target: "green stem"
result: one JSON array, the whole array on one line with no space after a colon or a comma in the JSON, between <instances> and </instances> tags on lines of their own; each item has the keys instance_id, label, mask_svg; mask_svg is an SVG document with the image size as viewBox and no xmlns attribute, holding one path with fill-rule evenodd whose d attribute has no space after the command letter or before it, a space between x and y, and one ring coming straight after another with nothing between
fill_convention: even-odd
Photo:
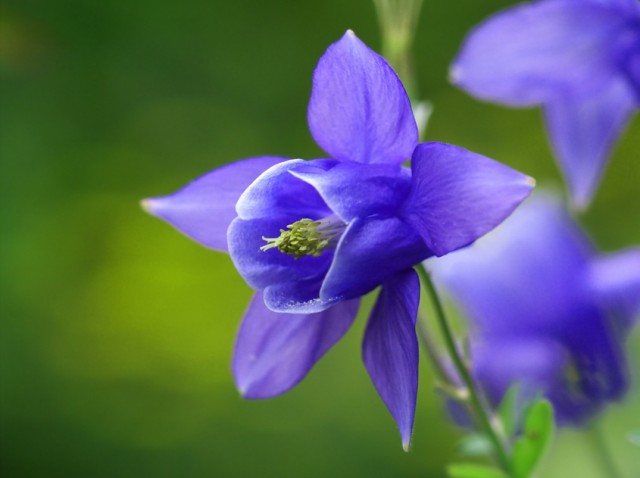
<instances>
[{"instance_id":1,"label":"green stem","mask_svg":"<svg viewBox=\"0 0 640 478\"><path fill-rule=\"evenodd\" d=\"M503 470L509 474L511 473L511 463L505 445L492 424L490 414L484 405L470 372L455 343L452 331L444 311L441 301L428 273L421 263L416 268L422 280L425 289L431 299L438 324L444 339L446 349L452 361L458 375L462 381L468 393L468 404L471 409L479 427L487 436L493 445L496 458Z\"/></svg>"},{"instance_id":2,"label":"green stem","mask_svg":"<svg viewBox=\"0 0 640 478\"><path fill-rule=\"evenodd\" d=\"M382 53L396 71L398 75L403 82L412 102L416 102L418 94L415 79L410 51L416 30L420 12L422 0L373 0L378 16L379 24L382 35Z\"/></svg>"},{"instance_id":3,"label":"green stem","mask_svg":"<svg viewBox=\"0 0 640 478\"><path fill-rule=\"evenodd\" d=\"M611 454L604 435L601 424L596 421L589 428L588 432L593 451L595 452L594 456L598 461L602 470L608 478L622 478L623 475L620 472Z\"/></svg>"},{"instance_id":4,"label":"green stem","mask_svg":"<svg viewBox=\"0 0 640 478\"><path fill-rule=\"evenodd\" d=\"M422 0L373 0L377 12L382 40L382 54L394 69L403 83L408 95L415 115L419 133L419 138L423 138L430 114L432 109L429 103L420 99L411 50L417 29L422 4Z\"/></svg>"},{"instance_id":5,"label":"green stem","mask_svg":"<svg viewBox=\"0 0 640 478\"><path fill-rule=\"evenodd\" d=\"M417 325L418 336L422 344L428 355L438 380L447 385L452 385L452 382L440 357L437 347L433 342L426 324L426 320L421 313L419 313Z\"/></svg>"}]
</instances>

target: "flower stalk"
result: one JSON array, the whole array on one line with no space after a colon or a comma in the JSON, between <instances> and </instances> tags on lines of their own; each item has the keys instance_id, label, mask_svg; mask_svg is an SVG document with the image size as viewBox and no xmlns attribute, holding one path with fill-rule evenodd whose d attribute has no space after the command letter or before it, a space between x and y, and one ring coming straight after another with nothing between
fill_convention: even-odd
<instances>
[{"instance_id":1,"label":"flower stalk","mask_svg":"<svg viewBox=\"0 0 640 478\"><path fill-rule=\"evenodd\" d=\"M382 54L394 68L405 85L410 98L414 103L417 96L417 91L410 51L415 34L422 4L422 0L373 0L377 11L382 38Z\"/></svg>"},{"instance_id":2,"label":"flower stalk","mask_svg":"<svg viewBox=\"0 0 640 478\"><path fill-rule=\"evenodd\" d=\"M478 388L464 359L455 342L453 334L438 294L428 273L421 263L415 268L420 276L423 287L432 302L437 322L443 337L446 350L459 377L467 393L462 395L462 401L468 408L475 420L479 429L486 434L493 446L495 457L501 468L507 473L511 474L511 464L507 450L507 446L496 429L492 418L492 414L487 408L480 395Z\"/></svg>"},{"instance_id":3,"label":"flower stalk","mask_svg":"<svg viewBox=\"0 0 640 478\"><path fill-rule=\"evenodd\" d=\"M459 387L455 386L448 373L445 366L442 361L438 348L431 337L431 334L426 323L426 318L423 314L419 312L417 323L417 335L430 360L434 372L437 378L436 386L443 391L454 398L459 395Z\"/></svg>"}]
</instances>

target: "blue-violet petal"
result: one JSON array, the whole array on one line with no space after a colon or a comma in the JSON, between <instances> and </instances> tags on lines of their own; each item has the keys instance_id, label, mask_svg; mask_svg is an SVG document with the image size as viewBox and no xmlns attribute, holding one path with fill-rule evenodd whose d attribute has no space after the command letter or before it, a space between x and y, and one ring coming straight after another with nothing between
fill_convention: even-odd
<instances>
[{"instance_id":1,"label":"blue-violet petal","mask_svg":"<svg viewBox=\"0 0 640 478\"><path fill-rule=\"evenodd\" d=\"M143 207L152 214L166 221L180 231L199 243L216 250L227 252L227 228L236 215L235 206L243 191L264 171L287 159L278 157L257 157L239 161L214 170L195 180L172 195L144 200Z\"/></svg>"},{"instance_id":2,"label":"blue-violet petal","mask_svg":"<svg viewBox=\"0 0 640 478\"><path fill-rule=\"evenodd\" d=\"M235 344L232 368L237 388L244 397L250 399L268 398L284 393L297 384L309 371L313 366L348 330L358 310L358 300L343 302L324 312L313 314L281 314L273 312L266 308L259 292L252 300L241 325Z\"/></svg>"},{"instance_id":3,"label":"blue-violet petal","mask_svg":"<svg viewBox=\"0 0 640 478\"><path fill-rule=\"evenodd\" d=\"M368 322L363 341L363 360L374 385L394 418L399 428L404 449L408 452L415 414L418 380L418 346L415 329L415 323L419 304L420 286L418 276L414 270L410 269L396 275L384 283Z\"/></svg>"},{"instance_id":4,"label":"blue-violet petal","mask_svg":"<svg viewBox=\"0 0 640 478\"><path fill-rule=\"evenodd\" d=\"M312 162L292 170L292 174L309 183L316 189L333 212L347 223L356 217L366 217L370 215L391 215L395 213L398 207L408 193L411 176L408 169L396 165L378 164L366 164L351 162L340 162L336 161L332 164L316 165Z\"/></svg>"},{"instance_id":5,"label":"blue-violet petal","mask_svg":"<svg viewBox=\"0 0 640 478\"><path fill-rule=\"evenodd\" d=\"M545 102L561 94L568 89L585 94L596 92L617 73L615 64L612 60L616 53L617 36L624 30L627 18L624 12L605 3L569 0L547 0L513 7L492 17L471 32L452 67L451 74L452 81L476 97L513 106L525 106Z\"/></svg>"},{"instance_id":6,"label":"blue-violet petal","mask_svg":"<svg viewBox=\"0 0 640 478\"><path fill-rule=\"evenodd\" d=\"M341 39L329 47L318 63L313 78L312 93L308 109L308 120L311 133L318 144L335 159L342 161L353 161L365 163L381 163L400 164L409 158L418 140L417 128L409 99L400 80L385 59L371 50L351 31L347 31Z\"/></svg>"},{"instance_id":7,"label":"blue-violet petal","mask_svg":"<svg viewBox=\"0 0 640 478\"><path fill-rule=\"evenodd\" d=\"M402 216L422 237L429 248L439 256L468 245L497 226L528 196L535 182L529 177L493 160L456 146L440 143L423 143L416 148L412 161L412 183L409 195L403 207Z\"/></svg>"},{"instance_id":8,"label":"blue-violet petal","mask_svg":"<svg viewBox=\"0 0 640 478\"><path fill-rule=\"evenodd\" d=\"M365 219L357 218L353 220L343 235L335 254L334 259L326 276L320 292L320 297L326 301L357 297L370 291L397 273L413 266L432 254L420 237L411 227L397 217L380 218L371 217Z\"/></svg>"}]
</instances>

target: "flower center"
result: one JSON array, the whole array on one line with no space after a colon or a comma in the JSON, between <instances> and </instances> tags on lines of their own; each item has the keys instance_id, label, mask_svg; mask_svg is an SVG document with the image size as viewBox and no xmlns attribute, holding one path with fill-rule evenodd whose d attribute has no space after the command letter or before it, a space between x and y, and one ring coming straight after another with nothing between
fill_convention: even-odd
<instances>
[{"instance_id":1,"label":"flower center","mask_svg":"<svg viewBox=\"0 0 640 478\"><path fill-rule=\"evenodd\" d=\"M262 239L268 243L260 248L263 252L273 248L277 248L280 252L294 256L296 260L304 256L319 256L325 249L335 249L340 235L346 226L340 219L335 216L330 216L319 220L313 220L306 218L301 219L291 224L287 225L287 229L281 229L279 238L270 238L262 237Z\"/></svg>"}]
</instances>

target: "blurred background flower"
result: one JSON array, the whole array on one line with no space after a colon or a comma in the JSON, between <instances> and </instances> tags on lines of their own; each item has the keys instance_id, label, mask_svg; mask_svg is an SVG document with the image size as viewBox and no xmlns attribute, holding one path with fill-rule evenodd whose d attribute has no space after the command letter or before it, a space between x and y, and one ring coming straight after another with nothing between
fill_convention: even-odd
<instances>
[{"instance_id":1,"label":"blurred background flower","mask_svg":"<svg viewBox=\"0 0 640 478\"><path fill-rule=\"evenodd\" d=\"M574 204L586 209L597 190L610 152L640 103L640 4L635 0L540 0L503 11L475 28L467 38L451 69L452 81L476 97L506 105L518 107L537 105L543 106L549 136L560 167L564 173Z\"/></svg>"},{"instance_id":2,"label":"blurred background flower","mask_svg":"<svg viewBox=\"0 0 640 478\"><path fill-rule=\"evenodd\" d=\"M228 260L182 237L138 209L139 198L173 191L194 177L237 158L291 151L308 158L321 154L304 125L313 67L327 45L351 28L377 52L381 47L375 10L369 0L307 2L269 1L229 2L186 0L178 4L148 1L6 0L0 7L0 151L2 188L0 382L0 470L8 476L262 476L266 477L363 476L442 476L443 464L453 459L457 436L446 418L442 401L431 392L432 372L423 361L412 453L406 454L398 447L395 426L361 366L359 346L365 321L360 317L345 338L293 392L265 403L240 400L229 371L233 338L251 292ZM426 139L450 142L499 160L544 182L559 182L537 110L515 111L477 102L447 83L447 70L466 33L488 15L513 3L502 0L425 2L415 38L415 66L420 93L435 105ZM592 207L581 219L601 250L613 251L640 243L640 201L637 190L640 123L635 119L613 152L611 165ZM607 411L605 429L618 462L629 471L638 469L638 452L625 437L637 427L638 390L633 388L622 406ZM565 431L541 475L596 477L582 438ZM638 332L630 338L631 365L639 368Z\"/></svg>"},{"instance_id":3,"label":"blurred background flower","mask_svg":"<svg viewBox=\"0 0 640 478\"><path fill-rule=\"evenodd\" d=\"M629 383L625 349L626 335L639 317L638 298L640 294L640 247L601 257L557 199L539 191L499 227L470 247L429 262L436 282L453 297L469 321L471 349L470 356L474 374L496 406L512 384L517 383L524 402L530 402L541 392L553 402L557 422L562 425L584 426L606 405L623 397ZM609 280L611 273L605 264L614 264L616 281Z\"/></svg>"}]
</instances>

